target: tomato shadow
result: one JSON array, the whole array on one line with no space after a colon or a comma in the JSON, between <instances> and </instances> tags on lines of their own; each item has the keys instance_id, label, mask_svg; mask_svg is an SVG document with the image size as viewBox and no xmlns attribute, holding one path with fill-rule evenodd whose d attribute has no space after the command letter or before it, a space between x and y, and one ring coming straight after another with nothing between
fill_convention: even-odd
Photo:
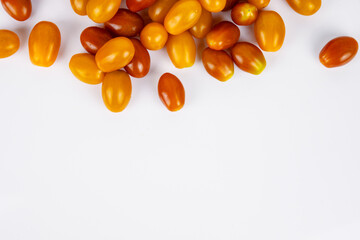
<instances>
[{"instance_id":1,"label":"tomato shadow","mask_svg":"<svg viewBox=\"0 0 360 240\"><path fill-rule=\"evenodd\" d=\"M14 28L14 31L18 36L20 40L20 46L19 51L24 51L25 48L26 50L29 35L31 30L29 27L25 26L22 26Z\"/></svg>"}]
</instances>

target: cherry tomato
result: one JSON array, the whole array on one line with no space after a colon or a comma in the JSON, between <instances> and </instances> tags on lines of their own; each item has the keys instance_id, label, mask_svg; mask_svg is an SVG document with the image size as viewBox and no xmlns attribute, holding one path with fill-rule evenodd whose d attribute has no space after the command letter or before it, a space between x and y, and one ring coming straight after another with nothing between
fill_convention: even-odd
<instances>
[{"instance_id":1,"label":"cherry tomato","mask_svg":"<svg viewBox=\"0 0 360 240\"><path fill-rule=\"evenodd\" d=\"M120 7L121 1L122 0L89 0L86 9L88 17L97 23L104 23L108 21L112 18L114 17Z\"/></svg>"},{"instance_id":2,"label":"cherry tomato","mask_svg":"<svg viewBox=\"0 0 360 240\"><path fill-rule=\"evenodd\" d=\"M102 82L104 77L104 73L98 68L95 61L95 57L93 55L86 53L80 53L82 54L77 54L72 57L69 63L69 67L74 76L83 82L89 84L98 84Z\"/></svg>"},{"instance_id":3,"label":"cherry tomato","mask_svg":"<svg viewBox=\"0 0 360 240\"><path fill-rule=\"evenodd\" d=\"M219 51L208 48L205 48L202 54L202 61L205 68L208 73L213 77L223 82L229 80L234 74L234 65L233 61L229 55L224 51Z\"/></svg>"},{"instance_id":4,"label":"cherry tomato","mask_svg":"<svg viewBox=\"0 0 360 240\"><path fill-rule=\"evenodd\" d=\"M133 12L137 12L147 8L154 4L157 1L155 0L126 0L126 4L129 10Z\"/></svg>"},{"instance_id":5,"label":"cherry tomato","mask_svg":"<svg viewBox=\"0 0 360 240\"><path fill-rule=\"evenodd\" d=\"M140 35L140 39L143 46L150 50L158 50L162 49L165 45L168 39L168 34L166 30L162 24L154 22L152 22L145 26L142 31Z\"/></svg>"},{"instance_id":6,"label":"cherry tomato","mask_svg":"<svg viewBox=\"0 0 360 240\"><path fill-rule=\"evenodd\" d=\"M278 51L282 47L285 37L285 31L286 33L284 21L278 13L274 11L261 11L259 14L254 26L255 36L258 43L262 50L272 52Z\"/></svg>"},{"instance_id":7,"label":"cherry tomato","mask_svg":"<svg viewBox=\"0 0 360 240\"><path fill-rule=\"evenodd\" d=\"M212 12L219 12L223 10L225 8L226 4L226 0L199 0L201 4L207 11Z\"/></svg>"},{"instance_id":8,"label":"cherry tomato","mask_svg":"<svg viewBox=\"0 0 360 240\"><path fill-rule=\"evenodd\" d=\"M115 71L124 67L130 63L133 58L135 53L135 49L133 44L128 38L122 37L117 37L107 42L104 46L100 48L96 54L95 59L98 66L103 72L110 72Z\"/></svg>"},{"instance_id":9,"label":"cherry tomato","mask_svg":"<svg viewBox=\"0 0 360 240\"><path fill-rule=\"evenodd\" d=\"M19 38L17 34L11 31L7 30L0 30L0 59L9 57L17 52L20 46L20 42Z\"/></svg>"},{"instance_id":10,"label":"cherry tomato","mask_svg":"<svg viewBox=\"0 0 360 240\"><path fill-rule=\"evenodd\" d=\"M232 23L227 21L223 21L215 25L212 29L207 35L206 37L206 41L209 47L210 48L216 50L224 50L229 48L233 46L238 40L240 36L240 31L238 27Z\"/></svg>"},{"instance_id":11,"label":"cherry tomato","mask_svg":"<svg viewBox=\"0 0 360 240\"><path fill-rule=\"evenodd\" d=\"M2 5L6 12L12 17L16 20L20 21L24 21L28 19L30 17L32 10L32 5L31 0L1 0Z\"/></svg>"},{"instance_id":12,"label":"cherry tomato","mask_svg":"<svg viewBox=\"0 0 360 240\"><path fill-rule=\"evenodd\" d=\"M199 39L205 38L211 29L212 25L212 14L206 10L204 9L202 9L202 13L197 23L189 30L191 34L195 37Z\"/></svg>"},{"instance_id":13,"label":"cherry tomato","mask_svg":"<svg viewBox=\"0 0 360 240\"><path fill-rule=\"evenodd\" d=\"M118 36L130 37L134 37L138 35L140 33L144 26L144 21L140 15L136 13L132 12L127 9L119 9L115 16L112 19L105 23L105 28L112 32L114 34Z\"/></svg>"},{"instance_id":14,"label":"cherry tomato","mask_svg":"<svg viewBox=\"0 0 360 240\"><path fill-rule=\"evenodd\" d=\"M161 77L158 83L158 93L161 100L168 110L173 112L178 111L183 108L183 107L185 103L185 90L180 80L174 75L169 73L164 73Z\"/></svg>"},{"instance_id":15,"label":"cherry tomato","mask_svg":"<svg viewBox=\"0 0 360 240\"><path fill-rule=\"evenodd\" d=\"M90 53L95 55L100 48L107 42L112 39L112 35L106 30L102 28L98 27L87 27L81 34L80 39L81 43L85 50L89 52Z\"/></svg>"},{"instance_id":16,"label":"cherry tomato","mask_svg":"<svg viewBox=\"0 0 360 240\"><path fill-rule=\"evenodd\" d=\"M86 7L89 0L70 0L72 8L73 8L74 12L78 14L79 15L83 16L87 14L86 11Z\"/></svg>"},{"instance_id":17,"label":"cherry tomato","mask_svg":"<svg viewBox=\"0 0 360 240\"><path fill-rule=\"evenodd\" d=\"M270 2L270 0L248 0L248 2L254 5L259 9L263 9L263 8L267 7Z\"/></svg>"},{"instance_id":18,"label":"cherry tomato","mask_svg":"<svg viewBox=\"0 0 360 240\"><path fill-rule=\"evenodd\" d=\"M42 21L35 25L30 34L28 44L30 58L32 63L35 65L43 67L49 67L54 64L58 55L61 43L61 36L60 32L58 28L55 24L50 22Z\"/></svg>"},{"instance_id":19,"label":"cherry tomato","mask_svg":"<svg viewBox=\"0 0 360 240\"><path fill-rule=\"evenodd\" d=\"M239 42L232 47L231 52L232 57L236 65L241 69L246 72L253 74L258 75L265 69L266 65L266 61L264 56L261 50L253 44L245 42Z\"/></svg>"},{"instance_id":20,"label":"cherry tomato","mask_svg":"<svg viewBox=\"0 0 360 240\"><path fill-rule=\"evenodd\" d=\"M234 22L238 25L250 25L255 22L256 19L258 15L258 9L254 5L247 3L237 3L233 8L231 12L231 17Z\"/></svg>"},{"instance_id":21,"label":"cherry tomato","mask_svg":"<svg viewBox=\"0 0 360 240\"><path fill-rule=\"evenodd\" d=\"M151 59L150 61L150 56L146 48L142 45L140 41L136 39L130 39L132 42L134 46L135 50L135 54L132 60L125 68L126 72L130 74L130 75L134 77L139 78L145 77L148 73L150 69Z\"/></svg>"},{"instance_id":22,"label":"cherry tomato","mask_svg":"<svg viewBox=\"0 0 360 240\"><path fill-rule=\"evenodd\" d=\"M358 47L358 43L354 38L345 36L343 37L339 37L332 40L328 43L325 46L321 51L319 57L320 61L325 67L330 68L339 67L344 65L350 62L356 55L358 51L359 45Z\"/></svg>"},{"instance_id":23,"label":"cherry tomato","mask_svg":"<svg viewBox=\"0 0 360 240\"><path fill-rule=\"evenodd\" d=\"M128 105L130 101L132 92L132 87L131 80L129 76L126 72L122 71L114 71L106 74L103 80L102 89L102 97L105 105L110 111L115 113L123 111Z\"/></svg>"},{"instance_id":24,"label":"cherry tomato","mask_svg":"<svg viewBox=\"0 0 360 240\"><path fill-rule=\"evenodd\" d=\"M238 0L227 0L226 3L225 8L221 11L227 11L233 8L235 5L236 4L240 1Z\"/></svg>"},{"instance_id":25,"label":"cherry tomato","mask_svg":"<svg viewBox=\"0 0 360 240\"><path fill-rule=\"evenodd\" d=\"M150 6L148 10L148 14L152 21L163 23L166 16L169 11L172 7L177 1L178 0L158 0L151 6Z\"/></svg>"},{"instance_id":26,"label":"cherry tomato","mask_svg":"<svg viewBox=\"0 0 360 240\"><path fill-rule=\"evenodd\" d=\"M196 0L180 0L174 4L166 16L164 21L164 25L168 33L173 35L177 35L189 29L195 25L199 19L201 15L202 9L201 4Z\"/></svg>"},{"instance_id":27,"label":"cherry tomato","mask_svg":"<svg viewBox=\"0 0 360 240\"><path fill-rule=\"evenodd\" d=\"M315 14L320 8L321 6L321 0L300 0L302 1L296 0L287 0L288 3L293 10L300 14L308 16L311 15Z\"/></svg>"},{"instance_id":28,"label":"cherry tomato","mask_svg":"<svg viewBox=\"0 0 360 240\"><path fill-rule=\"evenodd\" d=\"M176 68L180 68L181 69L190 67L194 65L196 58L196 45L194 40L191 34L187 31L184 32L178 35L170 35L166 45L168 54L172 62Z\"/></svg>"}]
</instances>

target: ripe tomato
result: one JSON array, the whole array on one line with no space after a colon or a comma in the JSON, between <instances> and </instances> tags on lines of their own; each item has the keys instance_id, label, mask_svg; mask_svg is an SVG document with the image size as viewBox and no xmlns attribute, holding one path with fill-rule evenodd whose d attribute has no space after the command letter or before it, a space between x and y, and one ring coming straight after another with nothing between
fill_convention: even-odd
<instances>
[{"instance_id":1,"label":"ripe tomato","mask_svg":"<svg viewBox=\"0 0 360 240\"><path fill-rule=\"evenodd\" d=\"M226 4L226 0L199 0L201 4L207 11L212 12L219 12L223 10L225 8Z\"/></svg>"},{"instance_id":2,"label":"ripe tomato","mask_svg":"<svg viewBox=\"0 0 360 240\"><path fill-rule=\"evenodd\" d=\"M86 51L90 53L95 55L100 48L106 43L110 40L112 39L112 35L106 30L102 28L98 27L89 27L85 29L84 29L80 36L80 40L82 45Z\"/></svg>"},{"instance_id":3,"label":"ripe tomato","mask_svg":"<svg viewBox=\"0 0 360 240\"><path fill-rule=\"evenodd\" d=\"M212 21L213 23L212 15L210 12L204 9L202 9L202 13L197 23L189 30L192 35L197 38L200 39L204 38L208 34L212 27Z\"/></svg>"},{"instance_id":4,"label":"ripe tomato","mask_svg":"<svg viewBox=\"0 0 360 240\"><path fill-rule=\"evenodd\" d=\"M219 51L208 48L205 48L202 54L202 61L205 68L208 73L213 77L219 80L220 81L224 82L230 79L234 74L234 65L233 61L229 55L224 51Z\"/></svg>"},{"instance_id":5,"label":"ripe tomato","mask_svg":"<svg viewBox=\"0 0 360 240\"><path fill-rule=\"evenodd\" d=\"M150 56L146 48L142 45L140 41L136 39L130 39L134 46L135 50L135 54L132 60L125 68L126 72L130 74L130 75L134 77L139 78L145 77L148 73L150 69L150 67L151 61Z\"/></svg>"},{"instance_id":6,"label":"ripe tomato","mask_svg":"<svg viewBox=\"0 0 360 240\"><path fill-rule=\"evenodd\" d=\"M248 2L254 5L259 9L263 9L263 8L267 7L270 2L270 0L248 0Z\"/></svg>"},{"instance_id":7,"label":"ripe tomato","mask_svg":"<svg viewBox=\"0 0 360 240\"><path fill-rule=\"evenodd\" d=\"M18 50L20 46L20 42L19 38L17 34L11 31L7 30L0 30L0 59L2 58L6 58L16 53Z\"/></svg>"},{"instance_id":8,"label":"ripe tomato","mask_svg":"<svg viewBox=\"0 0 360 240\"><path fill-rule=\"evenodd\" d=\"M158 93L161 100L168 110L173 112L178 111L183 108L183 107L185 103L185 90L180 80L174 75L169 73L164 73L161 77L158 83Z\"/></svg>"},{"instance_id":9,"label":"ripe tomato","mask_svg":"<svg viewBox=\"0 0 360 240\"><path fill-rule=\"evenodd\" d=\"M234 22L238 25L250 25L255 22L256 19L258 15L258 9L253 5L249 3L237 3L233 8L231 12L231 17Z\"/></svg>"},{"instance_id":10,"label":"ripe tomato","mask_svg":"<svg viewBox=\"0 0 360 240\"><path fill-rule=\"evenodd\" d=\"M229 48L233 46L238 40L240 36L240 31L238 27L232 23L227 21L222 21L214 26L211 31L207 34L206 39L207 45L208 43L209 48L216 50L224 50Z\"/></svg>"},{"instance_id":11,"label":"ripe tomato","mask_svg":"<svg viewBox=\"0 0 360 240\"><path fill-rule=\"evenodd\" d=\"M121 1L122 0L89 0L86 7L87 11L87 15L88 15L90 19L97 23L104 23L108 21L112 18L114 17L120 7Z\"/></svg>"},{"instance_id":12,"label":"ripe tomato","mask_svg":"<svg viewBox=\"0 0 360 240\"><path fill-rule=\"evenodd\" d=\"M162 24L156 22L152 22L145 26L142 31L140 35L140 40L144 47L145 47L150 50L158 50L162 49L165 45L168 39L168 34L166 30Z\"/></svg>"},{"instance_id":13,"label":"ripe tomato","mask_svg":"<svg viewBox=\"0 0 360 240\"><path fill-rule=\"evenodd\" d=\"M97 84L101 83L104 77L104 73L98 68L95 61L95 57L92 55L87 53L83 53L81 54L77 54L72 57L69 63L69 67L74 76L83 82L89 84Z\"/></svg>"},{"instance_id":14,"label":"ripe tomato","mask_svg":"<svg viewBox=\"0 0 360 240\"><path fill-rule=\"evenodd\" d=\"M191 34L187 31L184 32L178 35L170 35L168 40L166 44L168 54L172 62L176 68L187 68L193 66L195 62L196 58L196 45L194 40Z\"/></svg>"},{"instance_id":15,"label":"ripe tomato","mask_svg":"<svg viewBox=\"0 0 360 240\"><path fill-rule=\"evenodd\" d=\"M79 15L83 16L87 14L86 11L86 6L89 0L70 0L72 8L73 8L74 12L78 14Z\"/></svg>"},{"instance_id":16,"label":"ripe tomato","mask_svg":"<svg viewBox=\"0 0 360 240\"><path fill-rule=\"evenodd\" d=\"M302 1L296 0L287 0L287 1L291 8L297 12L297 13L308 16L311 15L315 14L320 8L321 6L321 0L300 0Z\"/></svg>"},{"instance_id":17,"label":"ripe tomato","mask_svg":"<svg viewBox=\"0 0 360 240\"><path fill-rule=\"evenodd\" d=\"M23 21L27 20L30 16L32 11L32 5L31 0L1 0L3 7L8 14L15 19L19 21Z\"/></svg>"},{"instance_id":18,"label":"ripe tomato","mask_svg":"<svg viewBox=\"0 0 360 240\"><path fill-rule=\"evenodd\" d=\"M169 11L172 7L177 1L178 0L158 0L151 6L150 6L148 10L148 14L152 21L163 23L166 16Z\"/></svg>"},{"instance_id":19,"label":"ripe tomato","mask_svg":"<svg viewBox=\"0 0 360 240\"><path fill-rule=\"evenodd\" d=\"M245 42L239 42L232 47L231 52L232 57L236 65L241 69L246 72L253 74L258 75L265 69L266 65L266 61L264 56L261 50L253 44Z\"/></svg>"}]
</instances>

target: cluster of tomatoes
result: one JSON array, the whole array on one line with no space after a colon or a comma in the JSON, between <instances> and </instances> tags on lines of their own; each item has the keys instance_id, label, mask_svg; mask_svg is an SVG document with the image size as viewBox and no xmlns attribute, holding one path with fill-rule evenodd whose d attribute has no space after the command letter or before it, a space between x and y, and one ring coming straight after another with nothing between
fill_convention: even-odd
<instances>
[{"instance_id":1,"label":"cluster of tomatoes","mask_svg":"<svg viewBox=\"0 0 360 240\"><path fill-rule=\"evenodd\" d=\"M266 61L262 51L275 52L281 49L284 42L286 30L284 21L277 12L265 9L271 0L126 0L127 8L120 8L121 0L70 0L73 10L80 15L86 15L96 23L102 23L103 27L88 27L81 33L80 40L87 53L76 54L71 59L69 65L71 72L80 80L89 84L102 84L102 94L105 105L111 112L121 112L126 108L130 100L132 91L131 77L138 78L146 77L150 69L151 62L148 50L155 51L166 47L169 57L176 68L187 68L194 65L196 59L197 47L194 38L206 40L207 46L202 52L202 62L207 72L213 77L221 81L226 81L234 75L234 64L244 71L258 76L266 67ZM33 29L29 38L29 51L31 62L38 66L49 67L55 62L60 47L61 39L60 32L55 24L48 22L40 22ZM358 50L358 42L352 37L339 37L329 42L320 53L320 62L327 67L336 67L344 65L354 58ZM164 73L158 83L158 91L160 99L170 111L179 111L185 104L185 90L180 80L172 74ZM20 21L26 20L31 15L31 0L1 0L4 7L11 16ZM19 47L19 41L15 33L5 30L0 30L0 58L7 57L15 53ZM313 15L321 8L321 0L287 0L288 4L298 13L304 15ZM254 33L258 46L247 42L238 42L240 37L240 31L237 25L246 26L254 24ZM221 21L214 24L212 13L230 11L233 22L227 21Z\"/></svg>"}]
</instances>

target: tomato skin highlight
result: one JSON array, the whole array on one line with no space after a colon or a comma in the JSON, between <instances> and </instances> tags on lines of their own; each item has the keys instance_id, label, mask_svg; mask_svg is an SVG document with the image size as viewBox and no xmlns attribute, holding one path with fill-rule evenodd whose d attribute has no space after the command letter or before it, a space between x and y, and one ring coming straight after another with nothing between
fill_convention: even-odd
<instances>
[{"instance_id":1,"label":"tomato skin highlight","mask_svg":"<svg viewBox=\"0 0 360 240\"><path fill-rule=\"evenodd\" d=\"M170 35L168 40L166 44L168 54L171 60L175 67L181 69L190 67L194 65L196 58L196 45L194 40L191 34L187 31L184 32L178 35Z\"/></svg>"},{"instance_id":2,"label":"tomato skin highlight","mask_svg":"<svg viewBox=\"0 0 360 240\"><path fill-rule=\"evenodd\" d=\"M234 64L232 59L231 58L225 51L221 50L220 51L207 48L203 50L202 57L202 61L205 68L208 73L213 77L220 81L224 82L230 79L234 74Z\"/></svg>"},{"instance_id":3,"label":"tomato skin highlight","mask_svg":"<svg viewBox=\"0 0 360 240\"><path fill-rule=\"evenodd\" d=\"M259 10L264 8L268 6L270 2L270 0L248 0L248 2L256 6Z\"/></svg>"},{"instance_id":4,"label":"tomato skin highlight","mask_svg":"<svg viewBox=\"0 0 360 240\"><path fill-rule=\"evenodd\" d=\"M344 36L340 37L334 39L327 43L321 51L319 55L320 62L327 68L333 68L342 66L350 62L357 54L359 46L357 41L351 37Z\"/></svg>"},{"instance_id":5,"label":"tomato skin highlight","mask_svg":"<svg viewBox=\"0 0 360 240\"><path fill-rule=\"evenodd\" d=\"M223 11L226 6L226 0L199 0L199 1L203 7L205 9L210 12L218 12Z\"/></svg>"},{"instance_id":6,"label":"tomato skin highlight","mask_svg":"<svg viewBox=\"0 0 360 240\"><path fill-rule=\"evenodd\" d=\"M106 74L103 80L102 89L102 95L103 101L105 105L110 111L115 113L122 112L128 105L130 101L132 93L132 85L131 80L129 76L126 72L122 71L114 71Z\"/></svg>"},{"instance_id":7,"label":"tomato skin highlight","mask_svg":"<svg viewBox=\"0 0 360 240\"><path fill-rule=\"evenodd\" d=\"M7 30L0 30L0 59L9 57L17 52L20 46L20 40L17 34L11 31Z\"/></svg>"},{"instance_id":8,"label":"tomato skin highlight","mask_svg":"<svg viewBox=\"0 0 360 240\"><path fill-rule=\"evenodd\" d=\"M254 26L254 30L256 39L261 49L265 51L271 52L275 52L281 49L284 42L286 31L284 22L281 16L277 12L273 11L260 11Z\"/></svg>"},{"instance_id":9,"label":"tomato skin highlight","mask_svg":"<svg viewBox=\"0 0 360 240\"><path fill-rule=\"evenodd\" d=\"M69 63L69 67L74 76L81 81L85 83L94 85L99 84L103 81L104 75L104 73L97 67L96 63L95 58L92 54L86 53L80 53L82 54L77 54L72 57Z\"/></svg>"},{"instance_id":10,"label":"tomato skin highlight","mask_svg":"<svg viewBox=\"0 0 360 240\"><path fill-rule=\"evenodd\" d=\"M100 48L105 44L112 39L112 35L106 30L102 28L98 27L89 27L85 29L84 29L80 36L80 41L85 50L90 53L94 55L95 55Z\"/></svg>"},{"instance_id":11,"label":"tomato skin highlight","mask_svg":"<svg viewBox=\"0 0 360 240\"><path fill-rule=\"evenodd\" d=\"M233 46L238 40L240 36L240 31L238 27L234 24L228 21L223 21L218 23L217 23L207 35L206 37L206 41L209 47L210 48L216 50L224 50L229 48Z\"/></svg>"},{"instance_id":12,"label":"tomato skin highlight","mask_svg":"<svg viewBox=\"0 0 360 240\"><path fill-rule=\"evenodd\" d=\"M138 14L130 11L131 10L125 9L119 9L112 19L111 19L104 24L105 28L115 35L117 36L132 37L138 36L144 26L144 21L142 17Z\"/></svg>"},{"instance_id":13,"label":"tomato skin highlight","mask_svg":"<svg viewBox=\"0 0 360 240\"><path fill-rule=\"evenodd\" d=\"M89 0L70 0L71 4L72 7L75 13L81 16L85 16L87 14L86 11L86 6Z\"/></svg>"},{"instance_id":14,"label":"tomato skin highlight","mask_svg":"<svg viewBox=\"0 0 360 240\"><path fill-rule=\"evenodd\" d=\"M2 5L5 11L12 17L16 20L19 21L24 21L28 19L31 15L32 11L32 5L31 0L1 0Z\"/></svg>"},{"instance_id":15,"label":"tomato skin highlight","mask_svg":"<svg viewBox=\"0 0 360 240\"><path fill-rule=\"evenodd\" d=\"M156 22L163 23L166 16L172 7L178 0L157 0L153 5L149 7L148 12L148 14L152 21Z\"/></svg>"},{"instance_id":16,"label":"tomato skin highlight","mask_svg":"<svg viewBox=\"0 0 360 240\"><path fill-rule=\"evenodd\" d=\"M138 12L149 7L155 3L157 1L155 0L126 0L126 4L129 10L133 12Z\"/></svg>"},{"instance_id":17,"label":"tomato skin highlight","mask_svg":"<svg viewBox=\"0 0 360 240\"><path fill-rule=\"evenodd\" d=\"M309 16L314 14L321 8L321 4L322 4L321 0L300 0L302 1L296 0L287 0L288 3L293 10L302 15Z\"/></svg>"},{"instance_id":18,"label":"tomato skin highlight","mask_svg":"<svg viewBox=\"0 0 360 240\"><path fill-rule=\"evenodd\" d=\"M145 47L150 50L158 50L162 49L165 45L168 39L168 33L165 28L162 24L156 22L152 22L145 26L140 34L140 40L144 47Z\"/></svg>"},{"instance_id":19,"label":"tomato skin highlight","mask_svg":"<svg viewBox=\"0 0 360 240\"><path fill-rule=\"evenodd\" d=\"M232 47L231 52L231 53L233 60L238 67L242 70L249 73L256 75L258 75L262 73L266 66L266 61L264 56L262 52L259 48L252 44L247 42L239 42Z\"/></svg>"},{"instance_id":20,"label":"tomato skin highlight","mask_svg":"<svg viewBox=\"0 0 360 240\"><path fill-rule=\"evenodd\" d=\"M104 23L108 21L115 16L115 15L120 7L121 3L121 0L89 0L86 7L87 14L91 20L92 20L97 23Z\"/></svg>"},{"instance_id":21,"label":"tomato skin highlight","mask_svg":"<svg viewBox=\"0 0 360 240\"><path fill-rule=\"evenodd\" d=\"M167 108L169 111L174 112L178 111L182 109L185 103L185 90L180 80L174 75L170 73L164 73L160 78L158 84L158 91L159 97L162 102Z\"/></svg>"},{"instance_id":22,"label":"tomato skin highlight","mask_svg":"<svg viewBox=\"0 0 360 240\"><path fill-rule=\"evenodd\" d=\"M150 69L151 61L149 53L146 48L142 45L140 41L136 39L130 39L133 44L135 49L135 53L133 58L131 62L125 67L126 72L130 74L132 77L139 78L145 77L148 73Z\"/></svg>"},{"instance_id":23,"label":"tomato skin highlight","mask_svg":"<svg viewBox=\"0 0 360 240\"><path fill-rule=\"evenodd\" d=\"M213 21L212 17L212 13L204 9L203 9L200 17L197 23L189 30L192 35L196 38L201 39L205 38L207 34L211 31Z\"/></svg>"}]
</instances>

